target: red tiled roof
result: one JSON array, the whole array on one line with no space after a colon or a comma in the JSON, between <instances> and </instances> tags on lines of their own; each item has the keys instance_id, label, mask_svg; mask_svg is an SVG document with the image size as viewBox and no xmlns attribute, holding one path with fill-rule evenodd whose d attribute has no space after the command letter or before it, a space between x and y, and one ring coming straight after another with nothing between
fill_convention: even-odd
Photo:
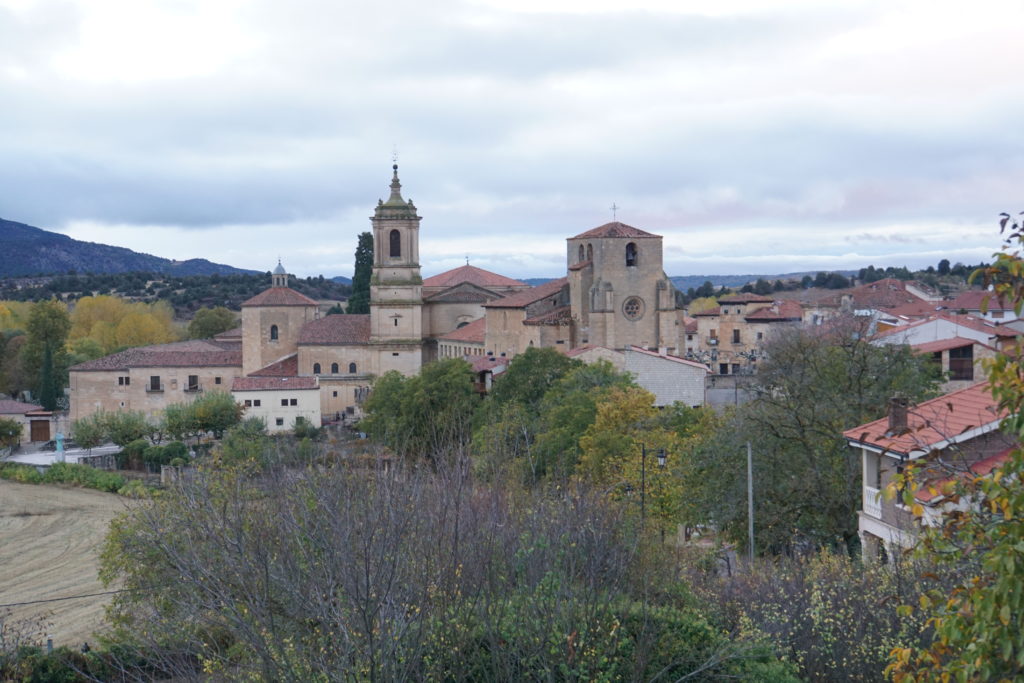
<instances>
[{"instance_id":1,"label":"red tiled roof","mask_svg":"<svg viewBox=\"0 0 1024 683\"><path fill-rule=\"evenodd\" d=\"M214 340L223 341L240 341L242 338L242 328L241 326L225 331L213 336Z\"/></svg>"},{"instance_id":2,"label":"red tiled roof","mask_svg":"<svg viewBox=\"0 0 1024 683\"><path fill-rule=\"evenodd\" d=\"M641 347L631 346L627 350L631 352L643 354L649 356L660 358L665 360L698 368L709 373L712 372L707 366L701 363L676 356L665 354L661 354L657 352L648 350Z\"/></svg>"},{"instance_id":3,"label":"red tiled roof","mask_svg":"<svg viewBox=\"0 0 1024 683\"><path fill-rule=\"evenodd\" d=\"M463 326L438 337L440 339L451 341L456 341L478 343L483 344L486 331L486 321L483 316Z\"/></svg>"},{"instance_id":4,"label":"red tiled roof","mask_svg":"<svg viewBox=\"0 0 1024 683\"><path fill-rule=\"evenodd\" d=\"M509 364L509 360L505 357L489 356L473 356L465 359L471 363L474 372L481 372L487 370L493 370L500 367L505 367Z\"/></svg>"},{"instance_id":5,"label":"red tiled roof","mask_svg":"<svg viewBox=\"0 0 1024 683\"><path fill-rule=\"evenodd\" d=\"M226 367L242 365L242 353L236 344L222 344L213 340L191 340L189 341L133 348L73 366L71 371L97 371L124 370L135 367Z\"/></svg>"},{"instance_id":6,"label":"red tiled roof","mask_svg":"<svg viewBox=\"0 0 1024 683\"><path fill-rule=\"evenodd\" d=\"M242 303L242 307L269 306L314 306L318 305L316 301L288 287L271 287Z\"/></svg>"},{"instance_id":7,"label":"red tiled roof","mask_svg":"<svg viewBox=\"0 0 1024 683\"><path fill-rule=\"evenodd\" d=\"M919 300L915 302L910 302L899 305L886 308L886 312L892 315L908 318L918 318L930 316L945 308L941 303L931 302L923 300Z\"/></svg>"},{"instance_id":8,"label":"red tiled roof","mask_svg":"<svg viewBox=\"0 0 1024 683\"><path fill-rule=\"evenodd\" d=\"M712 316L716 316L720 315L721 311L719 306L715 306L715 307L699 312L691 314L693 317Z\"/></svg>"},{"instance_id":9,"label":"red tiled roof","mask_svg":"<svg viewBox=\"0 0 1024 683\"><path fill-rule=\"evenodd\" d=\"M789 300L776 302L771 306L760 308L744 316L745 320L759 322L802 320L803 309L799 302Z\"/></svg>"},{"instance_id":10,"label":"red tiled roof","mask_svg":"<svg viewBox=\"0 0 1024 683\"><path fill-rule=\"evenodd\" d=\"M1008 461L1014 447L1010 447L998 453L973 463L968 468L972 476L985 476ZM915 498L924 503L931 503L945 497L942 490L945 484L954 480L952 476L929 482L921 488L915 492ZM959 479L966 479L968 475L965 471L959 475Z\"/></svg>"},{"instance_id":11,"label":"red tiled roof","mask_svg":"<svg viewBox=\"0 0 1024 683\"><path fill-rule=\"evenodd\" d=\"M277 390L318 390L317 378L308 376L296 377L250 377L237 377L233 379L231 390L233 392Z\"/></svg>"},{"instance_id":12,"label":"red tiled roof","mask_svg":"<svg viewBox=\"0 0 1024 683\"><path fill-rule=\"evenodd\" d=\"M698 321L694 318L684 315L683 317L684 331L687 333L696 333L698 330Z\"/></svg>"},{"instance_id":13,"label":"red tiled roof","mask_svg":"<svg viewBox=\"0 0 1024 683\"><path fill-rule=\"evenodd\" d=\"M751 293L739 293L739 294L724 296L718 300L718 304L729 303L727 304L742 303L771 303L775 300L771 297L764 296Z\"/></svg>"},{"instance_id":14,"label":"red tiled roof","mask_svg":"<svg viewBox=\"0 0 1024 683\"><path fill-rule=\"evenodd\" d=\"M523 325L555 325L568 324L571 320L571 306L561 306L535 316L528 318L523 321Z\"/></svg>"},{"instance_id":15,"label":"red tiled roof","mask_svg":"<svg viewBox=\"0 0 1024 683\"><path fill-rule=\"evenodd\" d=\"M290 377L298 375L298 359L297 352L251 373L247 376L254 377Z\"/></svg>"},{"instance_id":16,"label":"red tiled roof","mask_svg":"<svg viewBox=\"0 0 1024 683\"><path fill-rule=\"evenodd\" d=\"M31 412L43 411L43 406L5 399L0 400L0 414L25 414Z\"/></svg>"},{"instance_id":17,"label":"red tiled roof","mask_svg":"<svg viewBox=\"0 0 1024 683\"><path fill-rule=\"evenodd\" d=\"M913 345L911 348L915 351L921 353L940 352L945 350L977 344L990 348L993 348L974 340L961 337L954 337L952 338L939 340Z\"/></svg>"},{"instance_id":18,"label":"red tiled roof","mask_svg":"<svg viewBox=\"0 0 1024 683\"><path fill-rule=\"evenodd\" d=\"M539 300L557 293L567 284L567 278L563 277L542 284L525 291L519 292L506 297L485 303L483 307L506 308L522 308Z\"/></svg>"},{"instance_id":19,"label":"red tiled roof","mask_svg":"<svg viewBox=\"0 0 1024 683\"><path fill-rule=\"evenodd\" d=\"M368 342L370 338L370 314L334 314L304 324L300 332L298 344L305 345L363 344Z\"/></svg>"},{"instance_id":20,"label":"red tiled roof","mask_svg":"<svg viewBox=\"0 0 1024 683\"><path fill-rule=\"evenodd\" d=\"M423 280L422 287L448 287L467 282L484 288L495 287L529 287L526 283L467 264L466 265L432 276Z\"/></svg>"},{"instance_id":21,"label":"red tiled roof","mask_svg":"<svg viewBox=\"0 0 1024 683\"><path fill-rule=\"evenodd\" d=\"M980 311L983 301L987 301L987 309L990 311L1008 311L1013 309L1013 305L996 296L993 292L983 290L970 290L962 293L953 300L947 304L948 308L955 311L963 309L970 311Z\"/></svg>"},{"instance_id":22,"label":"red tiled roof","mask_svg":"<svg viewBox=\"0 0 1024 683\"><path fill-rule=\"evenodd\" d=\"M568 239L593 238L658 238L658 236L628 225L615 221L603 225L592 229Z\"/></svg>"},{"instance_id":23,"label":"red tiled roof","mask_svg":"<svg viewBox=\"0 0 1024 683\"><path fill-rule=\"evenodd\" d=\"M924 402L910 409L908 413L908 430L901 434L891 434L889 427L889 417L884 418L844 431L843 436L852 442L872 447L890 453L903 454L915 457L957 441L966 435L994 430L1005 415L1005 411L999 411L997 402L992 396L987 381Z\"/></svg>"}]
</instances>

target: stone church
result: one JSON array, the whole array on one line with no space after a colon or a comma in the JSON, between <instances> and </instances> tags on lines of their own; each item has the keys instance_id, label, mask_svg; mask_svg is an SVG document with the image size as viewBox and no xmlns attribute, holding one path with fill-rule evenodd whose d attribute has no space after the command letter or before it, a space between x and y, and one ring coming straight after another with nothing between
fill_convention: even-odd
<instances>
[{"instance_id":1,"label":"stone church","mask_svg":"<svg viewBox=\"0 0 1024 683\"><path fill-rule=\"evenodd\" d=\"M288 275L280 262L272 274L272 286L242 304L242 327L209 340L196 340L132 349L75 366L70 370L71 420L101 410L142 410L153 415L172 403L186 402L205 391L230 389L249 414L263 417L271 430L289 429L298 418L309 420L355 414L374 377L393 370L410 376L434 358L455 356L511 358L531 347L626 349L633 346L663 354L679 353L682 313L676 310L673 286L662 270L662 237L615 221L567 239L567 276L536 286L468 265L423 280L419 260L420 217L413 202L403 198L396 164L387 201L380 199L371 218L374 252L369 315L323 315L321 304L288 287Z\"/></svg>"}]
</instances>

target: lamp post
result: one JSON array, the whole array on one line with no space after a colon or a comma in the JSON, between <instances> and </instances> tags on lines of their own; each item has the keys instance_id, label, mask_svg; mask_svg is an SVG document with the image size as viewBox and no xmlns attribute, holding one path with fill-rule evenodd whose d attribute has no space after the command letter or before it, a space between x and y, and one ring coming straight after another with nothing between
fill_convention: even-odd
<instances>
[{"instance_id":1,"label":"lamp post","mask_svg":"<svg viewBox=\"0 0 1024 683\"><path fill-rule=\"evenodd\" d=\"M645 522L645 505L646 483L646 457L647 453L645 443L641 443L641 516L642 526ZM659 467L664 467L666 463L667 455L664 448L659 448L656 454Z\"/></svg>"}]
</instances>

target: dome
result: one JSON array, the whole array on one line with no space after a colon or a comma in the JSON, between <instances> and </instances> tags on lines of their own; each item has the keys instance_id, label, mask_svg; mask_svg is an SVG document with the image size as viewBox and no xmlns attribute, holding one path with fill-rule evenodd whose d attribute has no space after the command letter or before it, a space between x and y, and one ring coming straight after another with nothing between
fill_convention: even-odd
<instances>
[{"instance_id":1,"label":"dome","mask_svg":"<svg viewBox=\"0 0 1024 683\"><path fill-rule=\"evenodd\" d=\"M273 271L273 275L283 275L287 274L287 273L279 259L279 261L276 267Z\"/></svg>"}]
</instances>

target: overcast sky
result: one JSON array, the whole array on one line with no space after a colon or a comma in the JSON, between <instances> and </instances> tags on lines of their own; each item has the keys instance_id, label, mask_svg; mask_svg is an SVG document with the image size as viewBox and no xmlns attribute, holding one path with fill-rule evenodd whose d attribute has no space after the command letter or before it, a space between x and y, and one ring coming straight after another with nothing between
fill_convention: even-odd
<instances>
[{"instance_id":1,"label":"overcast sky","mask_svg":"<svg viewBox=\"0 0 1024 683\"><path fill-rule=\"evenodd\" d=\"M0 0L0 216L85 239L178 259L202 257L240 267L269 270L280 256L290 273L351 276L356 239L388 185L395 147L405 194L420 208L423 275L470 263L514 277L564 275L566 238L611 220L614 202L619 220L665 237L665 270L669 275L767 273L883 265L927 266L943 258L970 263L987 260L998 247L997 213L1024 210L1024 10L1021 2L673 0L165 0Z\"/></svg>"}]
</instances>

